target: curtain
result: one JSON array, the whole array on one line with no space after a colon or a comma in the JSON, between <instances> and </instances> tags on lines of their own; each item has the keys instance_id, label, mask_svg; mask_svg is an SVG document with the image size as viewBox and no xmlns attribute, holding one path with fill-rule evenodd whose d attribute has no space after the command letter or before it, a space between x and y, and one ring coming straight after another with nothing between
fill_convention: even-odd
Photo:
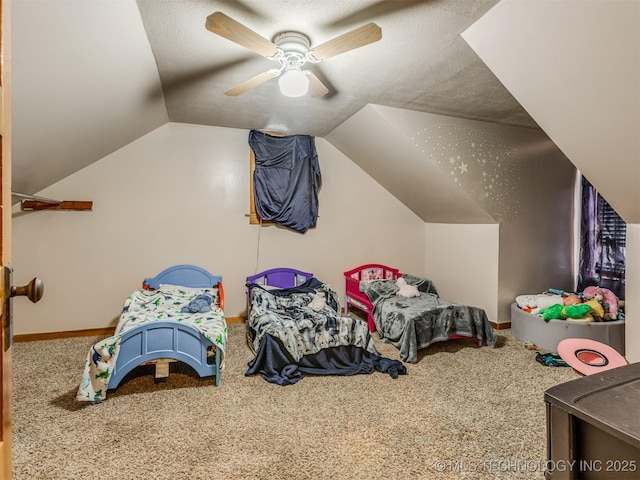
<instances>
[{"instance_id":1,"label":"curtain","mask_svg":"<svg viewBox=\"0 0 640 480\"><path fill-rule=\"evenodd\" d=\"M292 229L301 233L316 225L318 213L318 193L321 186L321 176L314 138L307 135L275 136L251 129L249 136L249 144L255 155L255 168L253 176L255 207L260 218Z\"/></svg>"},{"instance_id":2,"label":"curtain","mask_svg":"<svg viewBox=\"0 0 640 480\"><path fill-rule=\"evenodd\" d=\"M586 178L582 177L581 239L577 290L582 291L587 287L593 285L611 290L618 298L623 299L625 290L626 224L589 182Z\"/></svg>"}]
</instances>

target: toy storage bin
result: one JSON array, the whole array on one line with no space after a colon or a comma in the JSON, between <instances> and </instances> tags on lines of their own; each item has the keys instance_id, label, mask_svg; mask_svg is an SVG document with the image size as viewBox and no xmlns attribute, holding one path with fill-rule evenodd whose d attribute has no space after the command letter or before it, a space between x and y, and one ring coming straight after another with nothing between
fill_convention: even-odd
<instances>
[{"instance_id":1,"label":"toy storage bin","mask_svg":"<svg viewBox=\"0 0 640 480\"><path fill-rule=\"evenodd\" d=\"M515 302L511 306L511 332L514 337L525 342L532 342L540 348L555 352L560 341L566 338L586 338L609 345L621 354L625 355L625 320L620 320L603 322L579 323L563 320L551 320L546 322L542 317L522 311Z\"/></svg>"}]
</instances>

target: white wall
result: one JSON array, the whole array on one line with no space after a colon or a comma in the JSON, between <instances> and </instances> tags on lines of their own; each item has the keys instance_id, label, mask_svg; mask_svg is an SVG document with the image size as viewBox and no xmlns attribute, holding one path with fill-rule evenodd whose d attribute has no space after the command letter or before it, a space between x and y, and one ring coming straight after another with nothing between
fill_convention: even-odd
<instances>
[{"instance_id":1,"label":"white wall","mask_svg":"<svg viewBox=\"0 0 640 480\"><path fill-rule=\"evenodd\" d=\"M490 321L497 322L498 313L498 278L500 225L494 224L468 225L453 224L425 224L426 245L425 252L425 275L434 282L441 297L454 302L484 308Z\"/></svg>"},{"instance_id":2,"label":"white wall","mask_svg":"<svg viewBox=\"0 0 640 480\"><path fill-rule=\"evenodd\" d=\"M38 275L45 283L45 295L37 305L26 301L14 301L14 333L21 334L100 328L115 325L126 296L140 285L142 280L173 264L194 263L223 276L226 296L226 314L231 317L245 315L244 281L246 276L268 268L286 266L313 272L341 294L343 287L342 272L363 263L381 262L409 271L424 264L424 223L340 152L323 139L316 140L323 180L319 201L320 207L317 227L303 235L286 229L249 225L249 163L248 130L169 123L39 193L42 196L64 200L91 200L95 204L92 212L55 211L13 212L13 250L14 284L21 285Z\"/></svg>"}]
</instances>

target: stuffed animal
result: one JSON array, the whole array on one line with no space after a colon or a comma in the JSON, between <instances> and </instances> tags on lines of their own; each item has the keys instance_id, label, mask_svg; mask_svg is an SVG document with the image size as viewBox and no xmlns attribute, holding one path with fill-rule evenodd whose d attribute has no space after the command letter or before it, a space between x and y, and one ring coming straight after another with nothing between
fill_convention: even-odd
<instances>
[{"instance_id":1,"label":"stuffed animal","mask_svg":"<svg viewBox=\"0 0 640 480\"><path fill-rule=\"evenodd\" d=\"M316 292L311 302L307 305L314 310L319 311L324 310L327 306L326 300L326 296L325 292L321 291L316 291Z\"/></svg>"},{"instance_id":2,"label":"stuffed animal","mask_svg":"<svg viewBox=\"0 0 640 480\"><path fill-rule=\"evenodd\" d=\"M402 296L408 298L420 296L420 293L415 285L409 285L403 277L397 278L396 285L399 289L396 293L397 296Z\"/></svg>"},{"instance_id":3,"label":"stuffed animal","mask_svg":"<svg viewBox=\"0 0 640 480\"><path fill-rule=\"evenodd\" d=\"M583 294L586 298L590 299L592 298L604 304L605 310L609 314L605 313L605 318L613 320L617 319L618 313L618 306L619 300L617 296L610 290L596 286L589 286L584 289Z\"/></svg>"},{"instance_id":4,"label":"stuffed animal","mask_svg":"<svg viewBox=\"0 0 640 480\"><path fill-rule=\"evenodd\" d=\"M203 313L211 310L212 296L204 294L199 294L186 306L181 309L181 313Z\"/></svg>"},{"instance_id":5,"label":"stuffed animal","mask_svg":"<svg viewBox=\"0 0 640 480\"><path fill-rule=\"evenodd\" d=\"M563 303L565 306L570 305L574 305L578 304L582 302L579 296L574 294L569 294L563 297Z\"/></svg>"},{"instance_id":6,"label":"stuffed animal","mask_svg":"<svg viewBox=\"0 0 640 480\"><path fill-rule=\"evenodd\" d=\"M539 313L546 322L552 319L564 319L571 318L576 319L581 318L588 314L591 309L591 306L586 304L570 305L566 306L561 304L556 304L540 310Z\"/></svg>"},{"instance_id":7,"label":"stuffed animal","mask_svg":"<svg viewBox=\"0 0 640 480\"><path fill-rule=\"evenodd\" d=\"M601 319L605 318L604 317L604 309L602 305L597 299L593 298L592 299L585 302L583 304L588 305L592 308L591 309L589 313L596 317L598 317Z\"/></svg>"},{"instance_id":8,"label":"stuffed animal","mask_svg":"<svg viewBox=\"0 0 640 480\"><path fill-rule=\"evenodd\" d=\"M521 309L533 314L537 314L540 309L548 307L552 305L562 303L563 297L557 294L537 294L535 295L520 295L515 298L517 304Z\"/></svg>"}]
</instances>

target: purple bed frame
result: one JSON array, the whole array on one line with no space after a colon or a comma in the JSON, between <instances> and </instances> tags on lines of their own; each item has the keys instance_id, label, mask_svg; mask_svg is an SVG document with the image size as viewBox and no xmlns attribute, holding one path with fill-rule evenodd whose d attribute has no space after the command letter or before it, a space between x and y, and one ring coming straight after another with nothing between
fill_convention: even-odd
<instances>
[{"instance_id":1,"label":"purple bed frame","mask_svg":"<svg viewBox=\"0 0 640 480\"><path fill-rule=\"evenodd\" d=\"M283 267L281 268L275 268L264 271L246 278L246 284L254 284L279 288L289 288L298 286L313 278L313 273L305 272L295 269ZM247 316L251 305L251 289L247 288Z\"/></svg>"}]
</instances>

